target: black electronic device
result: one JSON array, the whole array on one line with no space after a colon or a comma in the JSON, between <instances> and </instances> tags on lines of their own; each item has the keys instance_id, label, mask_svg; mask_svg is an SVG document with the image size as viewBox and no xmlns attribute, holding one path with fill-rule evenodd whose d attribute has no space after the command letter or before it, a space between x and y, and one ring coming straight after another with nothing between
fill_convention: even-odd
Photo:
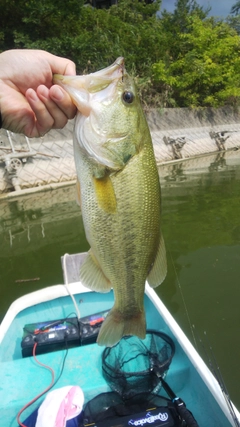
<instances>
[{"instance_id":1,"label":"black electronic device","mask_svg":"<svg viewBox=\"0 0 240 427\"><path fill-rule=\"evenodd\" d=\"M25 325L23 329L23 336L21 344L23 357L32 356L34 344L37 343L36 350L36 354L40 354L72 347L79 346L80 344L80 334L79 325L77 317L68 318L50 321L39 322Z\"/></svg>"},{"instance_id":2,"label":"black electronic device","mask_svg":"<svg viewBox=\"0 0 240 427\"><path fill-rule=\"evenodd\" d=\"M81 318L79 322L80 326L80 330L81 344L82 345L90 344L96 342L99 331L102 324L110 310L106 310Z\"/></svg>"}]
</instances>

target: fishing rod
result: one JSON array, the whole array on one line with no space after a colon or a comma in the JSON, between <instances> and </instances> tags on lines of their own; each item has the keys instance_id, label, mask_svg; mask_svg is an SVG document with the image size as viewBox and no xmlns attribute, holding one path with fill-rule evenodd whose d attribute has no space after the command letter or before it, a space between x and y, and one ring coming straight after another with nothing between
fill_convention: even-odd
<instances>
[{"instance_id":1,"label":"fishing rod","mask_svg":"<svg viewBox=\"0 0 240 427\"><path fill-rule=\"evenodd\" d=\"M227 405L233 421L236 427L240 427L240 423L234 408L222 376L219 365L218 365L211 346L208 342L208 347L212 355L213 361L211 360L210 356L207 351L200 336L198 335L194 325L191 323L190 318L182 290L178 275L176 270L171 251L169 250L170 255L173 267L176 277L178 285L182 299L185 310L192 335L196 348L198 347L197 343L200 343L205 353L205 355L209 363L210 370L216 379L219 385ZM206 340L207 339L207 335L205 331ZM235 130L230 132L236 132ZM164 385L162 381L163 389ZM190 424L189 427L193 427ZM165 389L166 393L168 391ZM197 339L196 337L197 334ZM166 381L165 384L166 386Z\"/></svg>"},{"instance_id":2,"label":"fishing rod","mask_svg":"<svg viewBox=\"0 0 240 427\"><path fill-rule=\"evenodd\" d=\"M163 378L162 374L162 370L157 359L156 354L152 353L154 354L150 354L150 361L151 371L157 376L160 381L163 388L166 392L173 403L179 416L180 416L181 420L186 422L186 427L199 427L199 425L195 419L192 413L188 410L184 401L179 397L175 394L169 385Z\"/></svg>"},{"instance_id":3,"label":"fishing rod","mask_svg":"<svg viewBox=\"0 0 240 427\"><path fill-rule=\"evenodd\" d=\"M207 351L206 347L203 342L203 341L199 336L199 341L205 353L205 355L208 361L210 369L217 381L220 387L230 413L235 426L240 427L240 423L234 408L228 391L221 372L220 368L218 364L212 347L209 342L206 331L205 330L204 334L208 342L208 346L209 352ZM212 359L210 356L211 353Z\"/></svg>"},{"instance_id":4,"label":"fishing rod","mask_svg":"<svg viewBox=\"0 0 240 427\"><path fill-rule=\"evenodd\" d=\"M185 403L180 397L176 396L174 392L163 378L161 378L161 380L162 386L172 401L181 419L185 421L187 427L199 427L199 425L195 419L193 415L187 408Z\"/></svg>"}]
</instances>

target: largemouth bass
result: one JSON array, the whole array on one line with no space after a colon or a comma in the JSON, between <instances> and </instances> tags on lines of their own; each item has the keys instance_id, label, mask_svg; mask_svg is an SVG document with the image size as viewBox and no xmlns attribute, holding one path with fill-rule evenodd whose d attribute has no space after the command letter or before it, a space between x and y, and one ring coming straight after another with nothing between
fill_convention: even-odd
<instances>
[{"instance_id":1,"label":"largemouth bass","mask_svg":"<svg viewBox=\"0 0 240 427\"><path fill-rule=\"evenodd\" d=\"M93 74L78 76L54 76L54 82L61 85L70 95L78 110L75 124L74 147L74 154L79 186L81 208L86 236L91 248L80 270L80 281L94 291L107 292L113 287L115 302L100 330L98 337L98 344L111 346L118 342L123 335L136 335L143 339L146 331L146 325L144 307L144 292L146 278L152 287L156 287L164 280L167 268L164 242L160 229L160 184L148 125L140 104L135 85L132 78L126 72L123 58L119 58L110 66Z\"/></svg>"}]
</instances>

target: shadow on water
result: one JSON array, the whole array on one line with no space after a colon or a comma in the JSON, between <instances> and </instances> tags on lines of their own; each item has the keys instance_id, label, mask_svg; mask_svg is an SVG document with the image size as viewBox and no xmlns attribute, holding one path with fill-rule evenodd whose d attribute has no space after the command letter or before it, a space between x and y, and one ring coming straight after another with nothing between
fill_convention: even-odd
<instances>
[{"instance_id":1,"label":"shadow on water","mask_svg":"<svg viewBox=\"0 0 240 427\"><path fill-rule=\"evenodd\" d=\"M239 303L240 299L239 273L240 269L240 151L232 151L162 166L159 169L162 191L162 226L168 255L168 275L164 282L156 291L192 342L192 324L201 337L206 332L213 349L230 394L235 404L240 408L239 384L240 374L238 362L240 351L240 337L239 333L240 317ZM15 199L0 201L0 318L4 314L12 301L23 294L51 284L63 283L60 258L64 253L74 253L88 250L79 208L75 201L75 186L71 186L25 196ZM200 345L198 351L204 355Z\"/></svg>"}]
</instances>

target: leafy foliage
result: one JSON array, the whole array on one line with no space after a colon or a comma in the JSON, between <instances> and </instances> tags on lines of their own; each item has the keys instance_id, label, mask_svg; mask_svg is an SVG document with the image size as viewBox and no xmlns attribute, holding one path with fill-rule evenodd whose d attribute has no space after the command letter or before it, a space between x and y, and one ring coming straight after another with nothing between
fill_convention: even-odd
<instances>
[{"instance_id":1,"label":"leafy foliage","mask_svg":"<svg viewBox=\"0 0 240 427\"><path fill-rule=\"evenodd\" d=\"M6 49L17 47L20 39L18 35L22 35L22 45L30 41L42 41L63 33L74 33L75 26L82 6L83 6L83 0L70 0L62 2L55 0L0 0L1 13L0 18L0 27L4 34L4 43L3 48Z\"/></svg>"},{"instance_id":2,"label":"leafy foliage","mask_svg":"<svg viewBox=\"0 0 240 427\"><path fill-rule=\"evenodd\" d=\"M240 34L240 15L233 16L229 15L228 17L227 15L226 21L230 27L234 29L238 34L239 36Z\"/></svg>"},{"instance_id":3,"label":"leafy foliage","mask_svg":"<svg viewBox=\"0 0 240 427\"><path fill-rule=\"evenodd\" d=\"M56 54L69 57L76 62L79 72L92 71L107 65L118 56L125 56L130 67L137 71L145 68L158 58L158 47L160 43L161 33L158 29L160 23L156 18L156 12L160 6L160 0L152 4L146 4L137 0L120 0L117 6L113 6L109 9L94 9L78 0L69 0L63 3L56 0L0 0L0 5L4 12L0 17L0 27L5 35L2 44L2 49L17 48L39 48L48 50ZM146 62L146 56L150 57ZM11 13L14 8L14 14Z\"/></svg>"},{"instance_id":4,"label":"leafy foliage","mask_svg":"<svg viewBox=\"0 0 240 427\"><path fill-rule=\"evenodd\" d=\"M240 8L240 1L238 1L232 6L231 10L231 14L235 14L235 15L239 14Z\"/></svg>"},{"instance_id":5,"label":"leafy foliage","mask_svg":"<svg viewBox=\"0 0 240 427\"><path fill-rule=\"evenodd\" d=\"M0 0L0 50L15 48L34 48L47 50L54 54L70 58L76 63L78 73L92 72L110 64L119 56L125 56L128 71L135 75L143 102L149 106L217 106L226 103L237 104L239 97L239 40L235 30L237 17L229 18L228 23L207 18L209 10L199 6L196 0L176 0L174 13L162 11L161 16L158 12L161 5L161 0L152 2L136 0L118 0L117 4L107 9L94 9L83 0L60 1L56 0Z\"/></svg>"},{"instance_id":6,"label":"leafy foliage","mask_svg":"<svg viewBox=\"0 0 240 427\"><path fill-rule=\"evenodd\" d=\"M185 32L179 33L179 37L175 44L174 50L169 52L167 57L157 62L153 66L154 79L163 87L169 90L176 106L212 106L216 107L228 103L235 104L239 98L240 94L240 85L239 81L240 65L240 42L239 37L235 31L229 27L226 23L217 21L211 18L202 20L196 15L188 16Z\"/></svg>"}]
</instances>

